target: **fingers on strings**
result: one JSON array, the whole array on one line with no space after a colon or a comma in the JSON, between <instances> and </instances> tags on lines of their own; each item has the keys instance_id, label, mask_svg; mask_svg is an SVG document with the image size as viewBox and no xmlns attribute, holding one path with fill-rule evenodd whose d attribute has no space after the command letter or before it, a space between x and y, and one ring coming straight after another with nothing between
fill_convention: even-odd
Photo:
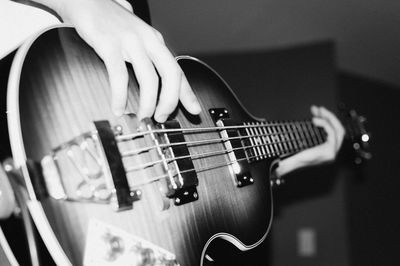
<instances>
[{"instance_id":1,"label":"fingers on strings","mask_svg":"<svg viewBox=\"0 0 400 266\"><path fill-rule=\"evenodd\" d=\"M161 34L154 30L141 41L134 37L126 39L121 47L103 49L97 52L105 63L109 76L110 83L112 91L112 110L118 116L122 115L125 110L127 100L128 74L125 63L125 61L131 64L135 73L140 89L140 95L138 115L140 119L153 116L159 122L165 122L168 117L176 108L180 99L187 111L193 114L199 114L201 110L200 105L187 79L179 65L171 53L165 45ZM161 90L159 94L159 90L159 82L161 82Z\"/></svg>"},{"instance_id":2,"label":"fingers on strings","mask_svg":"<svg viewBox=\"0 0 400 266\"><path fill-rule=\"evenodd\" d=\"M311 111L313 115L313 123L316 125L324 128L328 135L327 142L333 144L336 152L338 151L340 147L344 137L345 131L341 123L335 115L324 107L311 106Z\"/></svg>"}]
</instances>

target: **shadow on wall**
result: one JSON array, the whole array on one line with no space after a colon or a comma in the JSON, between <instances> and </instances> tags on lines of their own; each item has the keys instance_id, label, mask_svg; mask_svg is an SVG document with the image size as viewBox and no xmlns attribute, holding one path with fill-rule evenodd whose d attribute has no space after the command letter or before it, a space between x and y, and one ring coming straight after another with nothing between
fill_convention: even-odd
<instances>
[{"instance_id":1,"label":"shadow on wall","mask_svg":"<svg viewBox=\"0 0 400 266\"><path fill-rule=\"evenodd\" d=\"M252 114L272 120L291 119L302 119L310 117L309 106L315 104L327 106L330 110L335 110L337 97L336 93L334 47L332 42L323 42L285 49L269 51L260 51L206 55L198 55L216 69L226 80L237 94L239 98ZM311 169L307 169L294 173L287 177L287 182L283 187L276 190L274 205L277 210L271 233L268 238L269 243L262 246L260 252L254 255L262 260L268 255L268 265L278 266L283 265L349 265L347 246L347 233L345 212L343 175L337 169L336 165L329 165ZM296 237L298 232L304 227L311 228L316 232L318 243L317 254L310 258L299 257ZM249 265L266 265L261 263Z\"/></svg>"},{"instance_id":2,"label":"shadow on wall","mask_svg":"<svg viewBox=\"0 0 400 266\"><path fill-rule=\"evenodd\" d=\"M162 32L173 49L179 53L203 53L233 51L244 51L266 49L299 44L324 39L334 39L337 44L338 58L338 64L340 68L400 85L400 62L399 58L400 50L400 35L398 29L400 22L400 2L396 0L337 0L333 1L325 0L294 1L290 0L259 0L245 1L226 0L214 1L210 0L194 1L177 0L173 1L166 1L150 0L150 6L155 27Z\"/></svg>"}]
</instances>

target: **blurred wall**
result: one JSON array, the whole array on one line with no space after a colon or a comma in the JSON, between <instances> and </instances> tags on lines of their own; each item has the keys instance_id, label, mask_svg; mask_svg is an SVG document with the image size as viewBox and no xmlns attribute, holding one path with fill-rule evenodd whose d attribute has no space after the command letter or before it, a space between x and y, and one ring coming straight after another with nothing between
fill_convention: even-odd
<instances>
[{"instance_id":1,"label":"blurred wall","mask_svg":"<svg viewBox=\"0 0 400 266\"><path fill-rule=\"evenodd\" d=\"M271 232L264 244L249 253L246 265L259 266L284 266L288 265L305 266L326 266L337 265L344 266L351 265L350 260L347 225L345 193L345 181L353 176L344 174L342 164L338 162L337 164L326 165L304 169L285 176L286 184L274 190L274 219ZM336 104L337 90L335 82L334 45L328 41L311 45L299 46L289 49L281 49L265 52L222 53L215 55L198 55L215 68L230 85L246 108L254 115L270 120L293 119L303 119L310 116L308 105L314 104L323 105L334 111Z\"/></svg>"},{"instance_id":2,"label":"blurred wall","mask_svg":"<svg viewBox=\"0 0 400 266\"><path fill-rule=\"evenodd\" d=\"M204 53L226 51L249 50L263 50L280 46L284 46L324 39L332 39L337 43L338 59L338 64L341 69L379 79L391 83L400 85L400 15L400 1L394 0L310 0L306 1L282 0L248 0L244 1L230 0L168 0L150 0L150 6L155 27L161 31L173 49L179 53L199 52Z\"/></svg>"}]
</instances>

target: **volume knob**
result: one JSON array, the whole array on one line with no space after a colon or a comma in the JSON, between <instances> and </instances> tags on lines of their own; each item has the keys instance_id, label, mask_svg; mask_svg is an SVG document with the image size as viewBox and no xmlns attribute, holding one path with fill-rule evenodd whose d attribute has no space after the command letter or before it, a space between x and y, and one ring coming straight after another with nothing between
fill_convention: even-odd
<instances>
[{"instance_id":1,"label":"volume knob","mask_svg":"<svg viewBox=\"0 0 400 266\"><path fill-rule=\"evenodd\" d=\"M105 259L108 261L114 261L125 252L124 242L123 239L117 236L114 236L110 234L108 234L103 237L105 246L104 248L106 252L105 253Z\"/></svg>"}]
</instances>

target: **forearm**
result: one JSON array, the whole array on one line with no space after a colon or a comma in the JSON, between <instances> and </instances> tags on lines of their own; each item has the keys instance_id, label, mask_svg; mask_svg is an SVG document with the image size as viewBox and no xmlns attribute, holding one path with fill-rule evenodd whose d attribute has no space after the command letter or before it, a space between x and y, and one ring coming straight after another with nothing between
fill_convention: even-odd
<instances>
[{"instance_id":1,"label":"forearm","mask_svg":"<svg viewBox=\"0 0 400 266\"><path fill-rule=\"evenodd\" d=\"M34 2L45 6L51 9L59 15L64 20L68 19L67 8L69 6L73 6L75 1L77 0L29 0L29 2ZM111 0L117 3L126 9L131 12L133 12L132 6L125 0ZM79 0L80 3L77 4L83 4L81 0Z\"/></svg>"},{"instance_id":2,"label":"forearm","mask_svg":"<svg viewBox=\"0 0 400 266\"><path fill-rule=\"evenodd\" d=\"M276 170L277 177L281 177L289 173L299 169L312 166L321 164L326 162L330 162L334 160L335 154L328 151L320 151L322 147L316 147L315 149L311 149L305 150L301 152L290 157L286 158L279 162L279 165ZM319 156L314 156L317 154Z\"/></svg>"}]
</instances>

